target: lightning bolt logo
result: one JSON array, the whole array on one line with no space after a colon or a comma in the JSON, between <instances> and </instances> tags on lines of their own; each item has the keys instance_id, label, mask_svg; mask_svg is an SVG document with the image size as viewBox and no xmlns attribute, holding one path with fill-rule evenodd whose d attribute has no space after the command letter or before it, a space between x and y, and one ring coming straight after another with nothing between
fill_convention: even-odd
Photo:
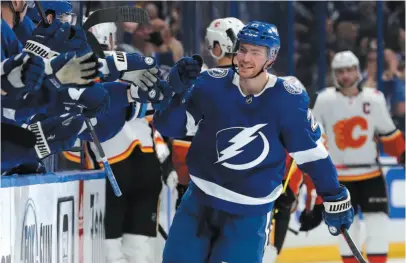
<instances>
[{"instance_id":1,"label":"lightning bolt logo","mask_svg":"<svg viewBox=\"0 0 406 263\"><path fill-rule=\"evenodd\" d=\"M260 163L265 159L269 152L269 144L267 139L263 133L258 131L262 128L268 124L259 124L249 128L243 127L234 127L225 129L217 132L217 136L221 132L226 130L233 129L241 129L243 130L228 141L232 144L230 146L218 153L218 160L214 163L217 164L222 162L224 163L220 164L230 169L238 170L242 170L249 169L256 166ZM264 148L260 156L253 161L243 164L231 164L223 161L227 160L243 152L242 148L250 143L257 138L259 134L262 139L264 144ZM255 135L257 133L258 135Z\"/></svg>"}]
</instances>

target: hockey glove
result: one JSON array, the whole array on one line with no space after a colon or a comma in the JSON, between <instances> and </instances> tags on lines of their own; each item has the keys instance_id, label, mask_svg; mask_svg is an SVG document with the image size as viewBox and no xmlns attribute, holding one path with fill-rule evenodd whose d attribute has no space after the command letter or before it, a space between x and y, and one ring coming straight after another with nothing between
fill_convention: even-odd
<instances>
[{"instance_id":1,"label":"hockey glove","mask_svg":"<svg viewBox=\"0 0 406 263\"><path fill-rule=\"evenodd\" d=\"M179 60L170 71L168 78L169 80L169 84L172 89L175 93L180 94L184 93L185 91L192 83L191 81L196 79L199 75L201 71L202 65L202 60L200 56L196 55L192 57L185 57Z\"/></svg>"},{"instance_id":2,"label":"hockey glove","mask_svg":"<svg viewBox=\"0 0 406 263\"><path fill-rule=\"evenodd\" d=\"M4 60L1 64L2 90L6 92L8 96L12 99L18 100L22 98L26 93L38 91L42 83L45 73L44 71L45 69L44 61L38 57L31 57L26 53L21 53Z\"/></svg>"},{"instance_id":3,"label":"hockey glove","mask_svg":"<svg viewBox=\"0 0 406 263\"><path fill-rule=\"evenodd\" d=\"M98 69L99 65L92 52L87 53L82 56L74 52L70 52L68 53L64 53L60 55L49 60L45 60L45 66L47 76L44 84L48 86L53 87L56 89L61 89L65 88L64 85L85 85L91 83L98 75Z\"/></svg>"},{"instance_id":4,"label":"hockey glove","mask_svg":"<svg viewBox=\"0 0 406 263\"><path fill-rule=\"evenodd\" d=\"M313 209L312 211L303 210L299 218L299 221L301 225L299 230L302 231L306 232L311 230L319 226L323 219L323 215L324 206L320 204L316 204Z\"/></svg>"},{"instance_id":5,"label":"hockey glove","mask_svg":"<svg viewBox=\"0 0 406 263\"><path fill-rule=\"evenodd\" d=\"M99 83L94 83L94 84L85 88L69 88L60 92L59 91L58 101L66 107L78 107L83 109L83 113L86 117L91 118L107 114L110 107L110 98L106 89Z\"/></svg>"},{"instance_id":6,"label":"hockey glove","mask_svg":"<svg viewBox=\"0 0 406 263\"><path fill-rule=\"evenodd\" d=\"M116 51L114 52L105 52L110 55L103 59L99 59L99 61L103 66L100 70L103 75L103 81L114 81L118 79L124 80L137 86L146 91L152 88L155 83L157 83L158 79L157 75L159 70L156 67L156 61L151 57L145 57L136 53L131 53L131 54L123 52Z\"/></svg>"},{"instance_id":7,"label":"hockey glove","mask_svg":"<svg viewBox=\"0 0 406 263\"><path fill-rule=\"evenodd\" d=\"M334 196L323 196L323 202L325 210L323 214L324 220L328 227L330 233L335 236L339 235L341 232L341 228L343 227L348 230L354 219L354 210L351 204L350 194L347 189L343 186L341 186L341 192Z\"/></svg>"},{"instance_id":8,"label":"hockey glove","mask_svg":"<svg viewBox=\"0 0 406 263\"><path fill-rule=\"evenodd\" d=\"M34 133L37 139L34 147L38 158L42 159L52 154L71 149L75 142L77 138L78 134L82 128L84 124L84 119L81 115L77 115L63 114L65 115L53 117L40 122L36 122L29 125L24 125L25 128Z\"/></svg>"},{"instance_id":9,"label":"hockey glove","mask_svg":"<svg viewBox=\"0 0 406 263\"><path fill-rule=\"evenodd\" d=\"M166 109L169 105L171 101L173 94L172 90L170 89L169 84L165 81L159 81L157 86L160 92L160 95L158 100L151 100L152 107L156 110L158 111L162 111Z\"/></svg>"},{"instance_id":10,"label":"hockey glove","mask_svg":"<svg viewBox=\"0 0 406 263\"><path fill-rule=\"evenodd\" d=\"M58 20L54 20L52 24L48 27L44 27L42 23L33 31L32 39L28 40L24 48L26 51L45 58L51 58L55 55L59 55L61 53L84 50L88 48L88 45L85 33L81 27L76 26L72 26L68 23L63 23Z\"/></svg>"}]
</instances>

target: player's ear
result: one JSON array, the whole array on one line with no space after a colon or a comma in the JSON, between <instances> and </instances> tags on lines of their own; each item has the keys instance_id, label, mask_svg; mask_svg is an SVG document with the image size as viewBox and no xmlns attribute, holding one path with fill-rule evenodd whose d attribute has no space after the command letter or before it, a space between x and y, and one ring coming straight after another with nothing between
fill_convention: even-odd
<instances>
[{"instance_id":1,"label":"player's ear","mask_svg":"<svg viewBox=\"0 0 406 263\"><path fill-rule=\"evenodd\" d=\"M264 66L264 70L266 70L270 68L273 64L275 60L273 60L269 59L265 64Z\"/></svg>"}]
</instances>

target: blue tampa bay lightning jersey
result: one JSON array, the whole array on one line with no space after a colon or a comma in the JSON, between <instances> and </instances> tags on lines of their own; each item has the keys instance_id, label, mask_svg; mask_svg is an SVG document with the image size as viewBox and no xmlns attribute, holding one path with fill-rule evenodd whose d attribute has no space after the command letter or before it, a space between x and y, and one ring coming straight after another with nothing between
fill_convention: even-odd
<instances>
[{"instance_id":1,"label":"blue tampa bay lightning jersey","mask_svg":"<svg viewBox=\"0 0 406 263\"><path fill-rule=\"evenodd\" d=\"M177 95L172 99L170 107L166 110L155 114L154 123L158 131L165 136L179 138L186 135L187 127L192 123L199 123L199 128L192 142L187 159L187 163L193 186L197 188L203 204L235 214L263 214L271 210L273 201L282 193L282 178L285 172L286 150L293 157L301 170L309 174L315 183L318 194L323 196L336 194L340 192L336 171L327 152L320 139L320 130L317 123L308 107L309 97L305 91L273 75L268 75L269 79L264 90L258 94L246 96L241 90L239 84L239 75L230 69L211 69L201 74L183 97Z\"/></svg>"}]
</instances>

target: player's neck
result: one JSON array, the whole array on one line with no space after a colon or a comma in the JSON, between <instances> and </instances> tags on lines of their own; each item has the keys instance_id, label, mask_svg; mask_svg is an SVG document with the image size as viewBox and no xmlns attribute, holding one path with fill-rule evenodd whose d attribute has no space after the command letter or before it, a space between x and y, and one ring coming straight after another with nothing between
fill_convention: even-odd
<instances>
[{"instance_id":1,"label":"player's neck","mask_svg":"<svg viewBox=\"0 0 406 263\"><path fill-rule=\"evenodd\" d=\"M263 73L256 77L252 79L240 79L240 87L242 91L245 95L257 94L261 92L265 87L269 79L269 75L265 72L265 74Z\"/></svg>"},{"instance_id":2,"label":"player's neck","mask_svg":"<svg viewBox=\"0 0 406 263\"><path fill-rule=\"evenodd\" d=\"M222 58L217 60L216 63L216 67L227 66L232 64L232 59L228 57L224 57Z\"/></svg>"},{"instance_id":3,"label":"player's neck","mask_svg":"<svg viewBox=\"0 0 406 263\"><path fill-rule=\"evenodd\" d=\"M13 14L9 7L3 7L3 5L2 3L1 10L1 16L4 21L8 24L11 29L13 29L14 25L13 24Z\"/></svg>"},{"instance_id":4,"label":"player's neck","mask_svg":"<svg viewBox=\"0 0 406 263\"><path fill-rule=\"evenodd\" d=\"M359 91L358 87L356 86L358 85L354 85L351 87L345 88L341 88L340 90L343 95L346 96L350 97L358 95Z\"/></svg>"}]
</instances>

